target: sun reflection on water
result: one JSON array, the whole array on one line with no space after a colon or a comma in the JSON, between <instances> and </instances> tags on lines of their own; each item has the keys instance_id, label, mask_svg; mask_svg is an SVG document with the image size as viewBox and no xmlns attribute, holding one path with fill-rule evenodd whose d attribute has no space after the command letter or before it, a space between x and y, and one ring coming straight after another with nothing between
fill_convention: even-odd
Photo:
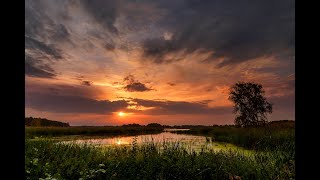
<instances>
[{"instance_id":1,"label":"sun reflection on water","mask_svg":"<svg viewBox=\"0 0 320 180\"><path fill-rule=\"evenodd\" d=\"M116 146L129 146L133 144L134 141L137 144L146 144L151 143L157 146L161 147L165 143L170 144L176 146L183 146L190 150L200 151L204 148L208 148L216 151L233 149L235 150L239 150L248 154L250 154L250 152L234 145L226 143L222 143L213 141L210 137L198 136L182 134L178 134L169 132L164 132L157 134L153 134L133 136L115 137L111 137L92 139L79 139L72 142L79 143L87 143L99 145Z\"/></svg>"}]
</instances>

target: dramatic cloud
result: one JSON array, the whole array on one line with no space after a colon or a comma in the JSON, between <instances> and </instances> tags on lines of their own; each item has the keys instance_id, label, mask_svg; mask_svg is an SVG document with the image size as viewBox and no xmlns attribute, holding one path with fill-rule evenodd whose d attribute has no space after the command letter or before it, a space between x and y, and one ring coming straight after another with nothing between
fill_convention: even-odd
<instances>
[{"instance_id":1,"label":"dramatic cloud","mask_svg":"<svg viewBox=\"0 0 320 180\"><path fill-rule=\"evenodd\" d=\"M25 0L25 37L26 115L49 117L83 121L100 116L99 124L109 123L113 124L126 123L118 120L116 115L109 113L121 110L128 113L127 123L134 122L143 123L152 121L173 124L195 123L200 124L229 123L233 121L232 104L228 99L228 88L238 81L248 81L263 84L267 98L274 102L274 111L270 119L275 120L281 118L294 119L295 79L295 2L291 0L238 1L234 0L223 1L215 0L163 0L159 1L147 0L76 0Z\"/></svg>"},{"instance_id":2,"label":"dramatic cloud","mask_svg":"<svg viewBox=\"0 0 320 180\"><path fill-rule=\"evenodd\" d=\"M137 92L150 91L151 89L146 87L145 85L139 82L135 82L131 83L125 86L124 88L126 91L133 92Z\"/></svg>"},{"instance_id":3,"label":"dramatic cloud","mask_svg":"<svg viewBox=\"0 0 320 180\"><path fill-rule=\"evenodd\" d=\"M55 39L64 41L69 35L68 31L63 24L56 24L45 12L46 7L44 2L36 0L32 1L26 0L25 5L25 70L25 74L29 76L45 78L51 78L57 75L51 65L55 63L57 60L61 60L63 57L63 52L52 43Z\"/></svg>"},{"instance_id":4,"label":"dramatic cloud","mask_svg":"<svg viewBox=\"0 0 320 180\"><path fill-rule=\"evenodd\" d=\"M108 114L122 110L130 112L141 113L153 115L180 114L227 114L233 110L229 107L220 107L212 108L208 107L207 101L205 102L195 102L173 101L166 101L137 99L133 99L130 101L134 103L136 107L142 107L147 108L146 110L132 109L128 109L129 103L125 100L112 101L106 100L96 100L79 96L66 95L62 95L54 93L48 94L50 93L26 93L26 106L39 110L44 111L60 113L87 113ZM57 89L52 89L53 92Z\"/></svg>"},{"instance_id":5,"label":"dramatic cloud","mask_svg":"<svg viewBox=\"0 0 320 180\"><path fill-rule=\"evenodd\" d=\"M58 80L56 78L52 78L48 79L44 78L39 79L39 78L28 77L27 79L26 77L25 90L25 94L53 94L63 96L74 96L83 97L89 99L100 99L98 100L108 99L108 97L106 96L101 96L105 91L105 89L98 86L88 86L80 84L78 80L74 84L66 83L62 83Z\"/></svg>"},{"instance_id":6,"label":"dramatic cloud","mask_svg":"<svg viewBox=\"0 0 320 180\"><path fill-rule=\"evenodd\" d=\"M101 101L96 100L82 97L78 96L69 96L54 94L49 94L27 93L26 98L25 105L28 107L43 111L62 113L90 113L105 114L109 114L116 111L125 109L128 105L126 101L122 100L116 101L101 100Z\"/></svg>"},{"instance_id":7,"label":"dramatic cloud","mask_svg":"<svg viewBox=\"0 0 320 180\"><path fill-rule=\"evenodd\" d=\"M134 76L130 75L129 75L124 78L124 83L125 81L126 85L124 88L126 91L131 92L141 92L153 90L150 88L146 87L146 85L134 79Z\"/></svg>"},{"instance_id":8,"label":"dramatic cloud","mask_svg":"<svg viewBox=\"0 0 320 180\"><path fill-rule=\"evenodd\" d=\"M263 56L282 53L288 50L292 55L294 52L295 37L294 32L294 10L295 6L294 1L290 0L278 1L274 0L270 1L258 1L254 2L248 1L225 1L209 0L201 1L187 0L173 3L170 1L161 1L160 7L166 9L167 13L158 23L171 31L173 35L170 41L160 37L151 39L147 39L144 43L144 53L147 60L151 60L157 63L161 63L173 60L171 59L166 59L165 55L172 52L184 51L188 53L198 50L207 51L213 53L209 60L223 59L220 66L241 62Z\"/></svg>"},{"instance_id":9,"label":"dramatic cloud","mask_svg":"<svg viewBox=\"0 0 320 180\"><path fill-rule=\"evenodd\" d=\"M57 22L55 18L61 18L56 16L49 16L53 14L52 13L56 14L64 19L66 18L68 13L66 7L70 6L72 1L62 0L56 1L56 3L52 3L49 1L29 0L25 0L25 36L33 38L37 38L46 39L52 41L54 41L56 38L63 41L70 35L68 31L64 25L58 22Z\"/></svg>"},{"instance_id":10,"label":"dramatic cloud","mask_svg":"<svg viewBox=\"0 0 320 180\"><path fill-rule=\"evenodd\" d=\"M133 99L132 101L135 102L137 107L141 106L146 107L151 109L149 109L144 111L145 114L161 115L170 114L213 114L217 115L222 114L227 114L232 112L232 108L230 107L220 107L210 108L207 103L211 101L211 100L196 102L174 101L162 100L163 101L158 100Z\"/></svg>"},{"instance_id":11,"label":"dramatic cloud","mask_svg":"<svg viewBox=\"0 0 320 180\"><path fill-rule=\"evenodd\" d=\"M117 33L118 31L116 27L114 25L116 19L118 15L118 12L117 12L119 5L119 1L107 0L84 0L80 1L83 3L84 8L88 10L88 11L97 21L103 25L109 30L113 33Z\"/></svg>"},{"instance_id":12,"label":"dramatic cloud","mask_svg":"<svg viewBox=\"0 0 320 180\"><path fill-rule=\"evenodd\" d=\"M56 59L61 59L62 57L60 53L56 48L51 45L46 45L46 44L35 39L29 37L25 37L25 47L26 49L37 50L41 53L45 53L47 55L51 56Z\"/></svg>"},{"instance_id":13,"label":"dramatic cloud","mask_svg":"<svg viewBox=\"0 0 320 180\"><path fill-rule=\"evenodd\" d=\"M25 58L25 74L28 76L44 78L52 78L56 76L55 72L54 71L49 65L43 64L36 64L38 61L32 59L34 58L27 56Z\"/></svg>"},{"instance_id":14,"label":"dramatic cloud","mask_svg":"<svg viewBox=\"0 0 320 180\"><path fill-rule=\"evenodd\" d=\"M37 67L36 67L31 63L33 62L27 62L26 60L25 65L25 74L29 76L39 77L46 78L51 78L55 76L56 75L50 72L45 71Z\"/></svg>"}]
</instances>

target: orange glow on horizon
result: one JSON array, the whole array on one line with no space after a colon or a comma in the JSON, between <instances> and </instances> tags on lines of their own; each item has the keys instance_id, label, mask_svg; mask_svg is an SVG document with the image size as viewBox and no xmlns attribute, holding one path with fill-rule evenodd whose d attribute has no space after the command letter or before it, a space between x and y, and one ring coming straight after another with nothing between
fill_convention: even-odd
<instances>
[{"instance_id":1,"label":"orange glow on horizon","mask_svg":"<svg viewBox=\"0 0 320 180\"><path fill-rule=\"evenodd\" d=\"M121 144L121 140L117 140L116 144L117 143L119 146Z\"/></svg>"},{"instance_id":2,"label":"orange glow on horizon","mask_svg":"<svg viewBox=\"0 0 320 180\"><path fill-rule=\"evenodd\" d=\"M122 117L126 115L125 114L124 112L120 112L119 111L118 116Z\"/></svg>"}]
</instances>

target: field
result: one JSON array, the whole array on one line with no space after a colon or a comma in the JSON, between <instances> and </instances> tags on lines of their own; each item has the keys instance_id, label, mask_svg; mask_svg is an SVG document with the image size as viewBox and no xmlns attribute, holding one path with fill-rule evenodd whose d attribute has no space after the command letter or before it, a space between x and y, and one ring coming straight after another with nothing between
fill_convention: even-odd
<instances>
[{"instance_id":1,"label":"field","mask_svg":"<svg viewBox=\"0 0 320 180\"><path fill-rule=\"evenodd\" d=\"M215 141L229 142L252 151L253 152L249 155L237 150L215 151L211 149L205 148L198 152L188 150L178 142L174 143L165 142L159 143L137 144L134 140L130 146L112 146L107 147L88 144L64 144L50 139L58 135L76 135L76 132L82 132L82 135L133 135L136 133L141 134L143 129L143 133L157 132L160 128L134 127L90 127L89 129L84 127L70 127L62 129L57 128L35 129L26 129L25 156L26 179L37 179L41 178L46 179L295 179L295 153L294 126L290 125L274 125L267 128L261 127L249 128L245 129L232 126L217 126L195 127L187 131L176 133L184 133L200 135L208 137L212 137ZM112 130L109 134L105 129ZM30 138L41 137L37 139Z\"/></svg>"}]
</instances>

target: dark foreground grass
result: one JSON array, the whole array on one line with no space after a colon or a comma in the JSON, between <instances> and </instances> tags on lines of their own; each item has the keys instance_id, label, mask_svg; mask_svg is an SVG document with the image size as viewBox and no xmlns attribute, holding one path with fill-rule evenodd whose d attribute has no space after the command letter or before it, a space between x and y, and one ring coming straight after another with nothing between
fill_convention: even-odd
<instances>
[{"instance_id":1,"label":"dark foreground grass","mask_svg":"<svg viewBox=\"0 0 320 180\"><path fill-rule=\"evenodd\" d=\"M159 145L152 144L140 145L134 145L127 147L112 147L106 148L89 145L63 144L47 140L40 140L34 141L30 140L26 140L25 145L25 159L26 179L38 179L40 178L47 179L140 179L230 179L231 176L238 176L242 179L295 179L295 173L294 171L295 167L294 149L287 149L287 151L257 152L250 156L243 155L239 152L216 152L206 149L198 153L188 151L177 144L170 144L166 143Z\"/></svg>"},{"instance_id":2,"label":"dark foreground grass","mask_svg":"<svg viewBox=\"0 0 320 180\"><path fill-rule=\"evenodd\" d=\"M45 137L51 137L64 136L73 135L94 136L104 136L125 135L130 135L149 134L158 133L162 132L164 128L162 127L148 127L144 126L140 127L129 127L109 126L103 126L98 127L25 127L25 132L26 138Z\"/></svg>"}]
</instances>

